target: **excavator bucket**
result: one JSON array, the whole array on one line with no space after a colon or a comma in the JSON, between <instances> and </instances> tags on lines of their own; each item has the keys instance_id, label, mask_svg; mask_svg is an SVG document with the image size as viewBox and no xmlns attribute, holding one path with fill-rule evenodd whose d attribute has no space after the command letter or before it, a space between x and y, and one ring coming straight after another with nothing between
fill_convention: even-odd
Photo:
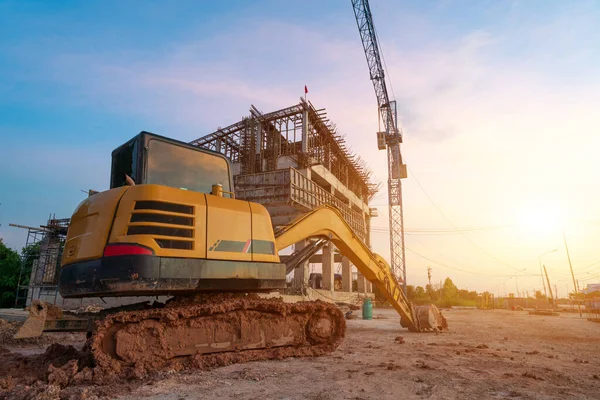
<instances>
[{"instance_id":1,"label":"excavator bucket","mask_svg":"<svg viewBox=\"0 0 600 400\"><path fill-rule=\"evenodd\" d=\"M79 316L66 313L61 309L49 303L38 300L33 300L29 309L29 314L27 319L12 338L18 339L31 338L41 336L43 332L62 331L76 332L77 331L81 332L90 331L93 319L83 316Z\"/></svg>"},{"instance_id":2,"label":"excavator bucket","mask_svg":"<svg viewBox=\"0 0 600 400\"><path fill-rule=\"evenodd\" d=\"M15 339L32 338L41 336L44 329L45 322L47 317L49 304L38 300L34 300L29 309L29 315L25 322L14 336Z\"/></svg>"},{"instance_id":3,"label":"excavator bucket","mask_svg":"<svg viewBox=\"0 0 600 400\"><path fill-rule=\"evenodd\" d=\"M417 324L421 331L426 331L430 330L437 331L445 331L448 329L448 325L447 321L438 308L434 305L425 305L423 306L415 306L415 315L417 322Z\"/></svg>"}]
</instances>

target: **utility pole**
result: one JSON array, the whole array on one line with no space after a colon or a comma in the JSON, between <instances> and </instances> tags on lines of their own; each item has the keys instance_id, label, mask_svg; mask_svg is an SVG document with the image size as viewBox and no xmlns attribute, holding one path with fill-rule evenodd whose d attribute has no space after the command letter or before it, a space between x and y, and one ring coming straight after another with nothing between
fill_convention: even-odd
<instances>
[{"instance_id":1,"label":"utility pole","mask_svg":"<svg viewBox=\"0 0 600 400\"><path fill-rule=\"evenodd\" d=\"M575 292L575 299L577 303L580 316L581 317L582 317L581 306L577 298L578 296L579 291L578 290L578 286L575 279L571 261L565 235L564 230L563 232L563 239L565 246L571 273Z\"/></svg>"},{"instance_id":2,"label":"utility pole","mask_svg":"<svg viewBox=\"0 0 600 400\"><path fill-rule=\"evenodd\" d=\"M543 284L544 292L544 294L547 298L547 293L546 288L543 271L542 270L542 266L541 259L544 255L552 253L557 251L557 249L554 249L552 250L539 255L538 258L538 263L539 263L541 279Z\"/></svg>"},{"instance_id":3,"label":"utility pole","mask_svg":"<svg viewBox=\"0 0 600 400\"><path fill-rule=\"evenodd\" d=\"M431 273L432 269L431 266L428 266L427 269L428 280L430 287L431 285Z\"/></svg>"},{"instance_id":4,"label":"utility pole","mask_svg":"<svg viewBox=\"0 0 600 400\"><path fill-rule=\"evenodd\" d=\"M552 301L553 305L556 306L556 302L553 295L552 290L547 272L545 265L544 264L543 268L545 275L548 287Z\"/></svg>"}]
</instances>

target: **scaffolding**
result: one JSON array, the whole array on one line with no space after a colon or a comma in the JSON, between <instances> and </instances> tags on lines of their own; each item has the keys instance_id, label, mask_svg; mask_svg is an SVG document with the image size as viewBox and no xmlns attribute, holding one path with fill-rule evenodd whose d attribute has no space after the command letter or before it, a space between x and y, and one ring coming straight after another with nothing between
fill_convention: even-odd
<instances>
[{"instance_id":1,"label":"scaffolding","mask_svg":"<svg viewBox=\"0 0 600 400\"><path fill-rule=\"evenodd\" d=\"M16 308L30 305L32 300L42 300L56 305L58 291L58 277L62 253L70 219L57 219L52 215L44 226L34 227L13 224L9 226L27 229L26 245L21 255L21 265L15 303Z\"/></svg>"},{"instance_id":2,"label":"scaffolding","mask_svg":"<svg viewBox=\"0 0 600 400\"><path fill-rule=\"evenodd\" d=\"M325 109L316 109L311 102L301 98L299 103L290 107L264 114L252 105L250 109L250 116L245 117L240 121L191 142L190 144L220 152L226 156L235 164L239 164L238 173L244 175L277 170L281 168L281 159L286 157L293 161L297 168L306 168L318 164L322 165L359 198L366 203L377 193L378 186L371 182L371 173L362 159L351 153L342 134L338 133L336 125L328 119Z\"/></svg>"}]
</instances>

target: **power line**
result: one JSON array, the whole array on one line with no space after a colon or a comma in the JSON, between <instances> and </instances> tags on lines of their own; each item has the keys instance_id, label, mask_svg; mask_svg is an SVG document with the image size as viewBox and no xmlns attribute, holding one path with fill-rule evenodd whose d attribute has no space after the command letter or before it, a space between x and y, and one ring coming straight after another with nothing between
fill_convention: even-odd
<instances>
[{"instance_id":1,"label":"power line","mask_svg":"<svg viewBox=\"0 0 600 400\"><path fill-rule=\"evenodd\" d=\"M579 272L585 270L598 264L600 264L600 261L597 261L593 263L581 268L575 269L573 270ZM592 270L596 269L597 268L592 268Z\"/></svg>"},{"instance_id":2,"label":"power line","mask_svg":"<svg viewBox=\"0 0 600 400\"><path fill-rule=\"evenodd\" d=\"M512 275L504 275L492 274L474 271L471 271L449 265L445 263L432 259L412 249L405 246L406 249L412 253L424 259L441 266L445 267L449 269L455 270L466 273L481 275L499 277L512 277ZM432 251L438 255L439 257L445 257L438 252L430 249ZM412 238L425 247L426 247L419 239Z\"/></svg>"},{"instance_id":3,"label":"power line","mask_svg":"<svg viewBox=\"0 0 600 400\"><path fill-rule=\"evenodd\" d=\"M441 253L434 249L432 249L427 246L420 240L415 237L411 237L411 240L413 240L420 244L425 248L432 252L443 259L448 257L441 254ZM471 266L470 266L471 268L473 267Z\"/></svg>"},{"instance_id":4,"label":"power line","mask_svg":"<svg viewBox=\"0 0 600 400\"><path fill-rule=\"evenodd\" d=\"M498 262L511 268L515 270L519 270L519 269L501 260L478 245L472 240L457 228L455 224L446 216L429 195L421 184L412 170L408 166L408 169L419 187L427 197L431 203L444 218L454 229L456 231L474 246L488 256L492 258Z\"/></svg>"},{"instance_id":5,"label":"power line","mask_svg":"<svg viewBox=\"0 0 600 400\"><path fill-rule=\"evenodd\" d=\"M420 229L406 229L405 232L413 234L434 235L440 235L459 234L462 232L473 232L495 230L507 228L513 225L504 225L502 226L476 227L474 228L462 228L454 230L455 229L428 229L424 228ZM377 226L372 226L371 229L377 231L389 231L389 227Z\"/></svg>"},{"instance_id":6,"label":"power line","mask_svg":"<svg viewBox=\"0 0 600 400\"><path fill-rule=\"evenodd\" d=\"M439 265L444 267L462 272L472 274L499 277L511 277L514 275L494 274L485 273L483 272L471 271L456 267L452 266L446 264L430 258L419 253L407 247L406 248L407 250L416 255L422 258ZM519 275L522 276L537 276L534 274L530 274L528 275Z\"/></svg>"},{"instance_id":7,"label":"power line","mask_svg":"<svg viewBox=\"0 0 600 400\"><path fill-rule=\"evenodd\" d=\"M581 281L586 281L595 279L600 278L600 274L598 275L582 279L577 279Z\"/></svg>"},{"instance_id":8,"label":"power line","mask_svg":"<svg viewBox=\"0 0 600 400\"><path fill-rule=\"evenodd\" d=\"M503 277L508 276L512 277L514 275L501 275L481 273L481 272L470 271L455 267L449 265L429 258L411 249L408 249L412 252L421 257L430 261L448 268L468 273L479 274L493 276L499 276ZM435 250L430 248L418 239L412 235L411 239L417 242L430 251L434 253L438 256L444 258L448 258ZM375 230L375 233L387 233L384 231L379 231ZM526 276L525 274L521 276Z\"/></svg>"}]
</instances>

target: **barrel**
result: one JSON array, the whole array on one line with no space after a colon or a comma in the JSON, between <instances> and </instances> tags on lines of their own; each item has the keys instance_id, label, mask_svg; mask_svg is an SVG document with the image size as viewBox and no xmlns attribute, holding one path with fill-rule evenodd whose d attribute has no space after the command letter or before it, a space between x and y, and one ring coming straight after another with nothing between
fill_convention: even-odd
<instances>
[{"instance_id":1,"label":"barrel","mask_svg":"<svg viewBox=\"0 0 600 400\"><path fill-rule=\"evenodd\" d=\"M363 321L364 320L371 320L372 318L372 303L370 298L366 298L363 303L362 312Z\"/></svg>"}]
</instances>

